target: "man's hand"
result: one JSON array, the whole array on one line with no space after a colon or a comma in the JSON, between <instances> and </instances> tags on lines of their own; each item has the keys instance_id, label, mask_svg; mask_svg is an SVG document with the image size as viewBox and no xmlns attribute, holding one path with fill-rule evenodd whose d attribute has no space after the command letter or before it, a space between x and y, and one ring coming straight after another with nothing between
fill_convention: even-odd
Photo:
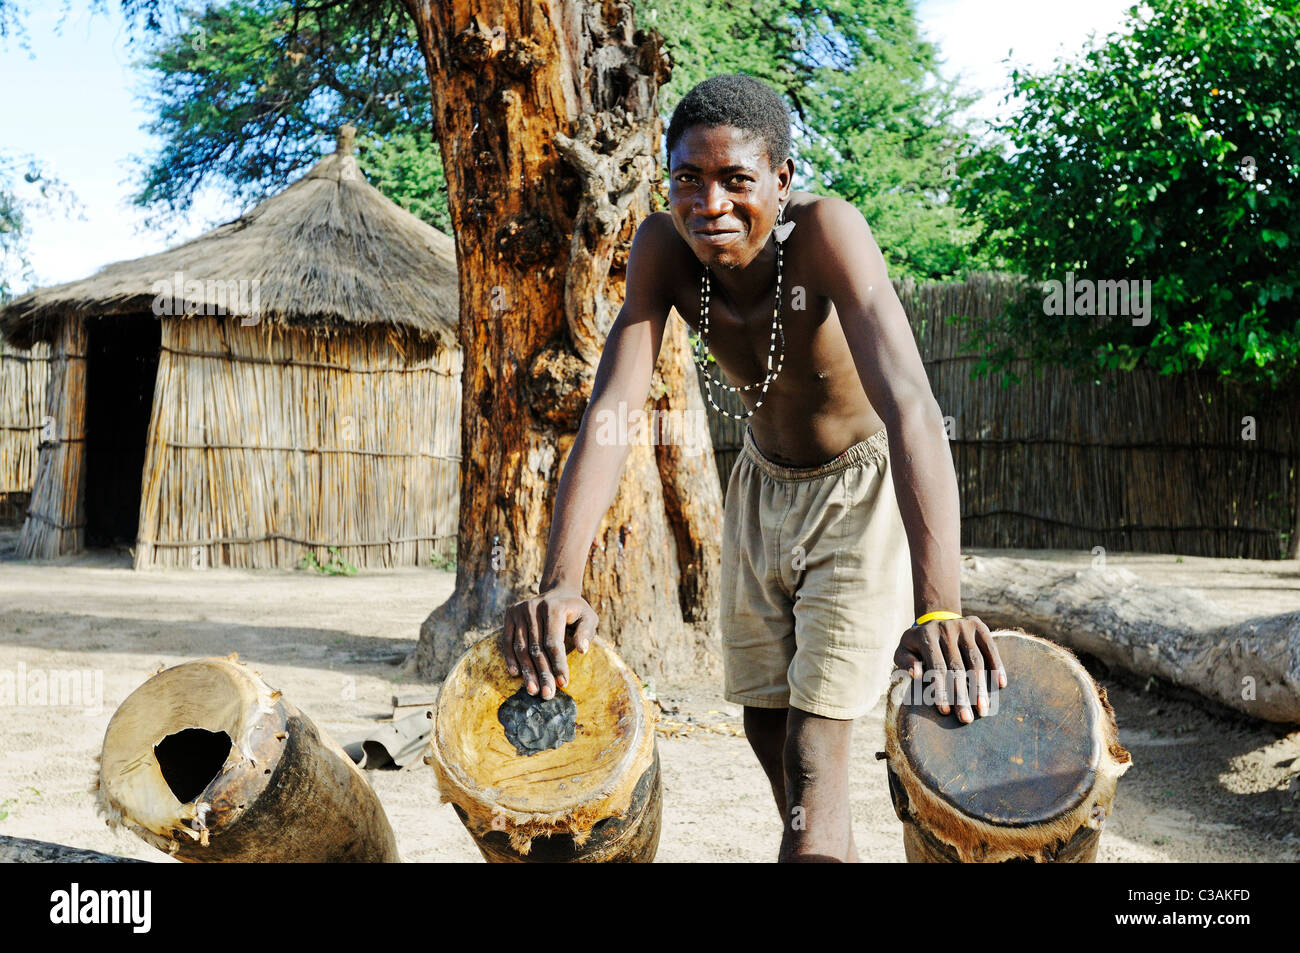
<instances>
[{"instance_id":1,"label":"man's hand","mask_svg":"<svg viewBox=\"0 0 1300 953\"><path fill-rule=\"evenodd\" d=\"M978 617L969 616L957 620L933 621L910 628L903 634L894 658L897 667L908 671L914 679L920 679L926 671L934 673L935 703L941 713L949 714L948 682L952 684L959 719L966 724L974 721L967 678L977 693L976 706L982 716L988 712L987 676L991 672L996 672L999 689L1007 686L1007 676L989 629Z\"/></svg>"},{"instance_id":2,"label":"man's hand","mask_svg":"<svg viewBox=\"0 0 1300 953\"><path fill-rule=\"evenodd\" d=\"M506 612L501 647L509 673L513 676L521 676L529 694L537 694L540 689L542 699L551 699L558 688L563 688L568 682L566 631L569 625L577 623L570 645L585 653L595 632L598 619L593 609L577 591L549 590L544 593L511 606Z\"/></svg>"}]
</instances>

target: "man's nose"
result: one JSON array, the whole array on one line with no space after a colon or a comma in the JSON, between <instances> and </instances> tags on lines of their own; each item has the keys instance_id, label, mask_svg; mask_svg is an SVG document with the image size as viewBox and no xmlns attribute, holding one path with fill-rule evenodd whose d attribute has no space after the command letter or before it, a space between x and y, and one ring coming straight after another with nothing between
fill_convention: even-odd
<instances>
[{"instance_id":1,"label":"man's nose","mask_svg":"<svg viewBox=\"0 0 1300 953\"><path fill-rule=\"evenodd\" d=\"M730 211L733 206L720 183L704 184L697 194L697 199L695 205L696 212L704 217L716 218Z\"/></svg>"}]
</instances>

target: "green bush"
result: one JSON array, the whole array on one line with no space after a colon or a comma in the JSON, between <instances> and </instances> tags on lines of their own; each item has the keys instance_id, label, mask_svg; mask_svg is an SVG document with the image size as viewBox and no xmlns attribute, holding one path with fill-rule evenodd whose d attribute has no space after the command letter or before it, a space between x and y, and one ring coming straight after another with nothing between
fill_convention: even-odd
<instances>
[{"instance_id":1,"label":"green bush","mask_svg":"<svg viewBox=\"0 0 1300 953\"><path fill-rule=\"evenodd\" d=\"M986 354L981 370L1003 370L1015 356L1091 370L1151 367L1164 374L1201 369L1247 384L1277 387L1293 377L1300 361L1300 134L1300 4L1293 0L1150 0L1146 14L1133 7L1123 32L1109 36L1077 62L1059 62L1046 75L1013 74L1014 94L1024 99L1024 109L995 128L1011 148L974 155L962 164L957 198L965 208L986 224L976 247L1029 277L1032 284L998 319L968 324L973 345ZM1071 271L1077 278L1150 280L1153 299L1149 323L1044 313L1042 281L1064 281Z\"/></svg>"}]
</instances>

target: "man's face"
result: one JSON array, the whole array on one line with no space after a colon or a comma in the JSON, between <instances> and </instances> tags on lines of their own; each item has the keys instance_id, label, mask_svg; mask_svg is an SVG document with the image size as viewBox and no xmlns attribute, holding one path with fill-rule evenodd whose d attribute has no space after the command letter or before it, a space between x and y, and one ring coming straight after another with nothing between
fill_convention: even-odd
<instances>
[{"instance_id":1,"label":"man's face","mask_svg":"<svg viewBox=\"0 0 1300 953\"><path fill-rule=\"evenodd\" d=\"M683 133L669 157L670 167L669 206L676 229L703 264L724 268L739 268L749 264L765 245L775 223L781 201L788 195L793 174L793 163L790 159L773 171L765 144L754 134L729 126L692 126Z\"/></svg>"}]
</instances>

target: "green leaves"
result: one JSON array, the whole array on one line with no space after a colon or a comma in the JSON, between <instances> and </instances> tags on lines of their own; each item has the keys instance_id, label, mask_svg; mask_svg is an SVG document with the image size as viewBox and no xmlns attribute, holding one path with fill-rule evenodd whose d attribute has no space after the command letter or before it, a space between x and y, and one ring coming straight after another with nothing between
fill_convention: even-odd
<instances>
[{"instance_id":1,"label":"green leaves","mask_svg":"<svg viewBox=\"0 0 1300 953\"><path fill-rule=\"evenodd\" d=\"M445 180L432 130L429 86L408 18L400 4L359 3L295 4L290 0L236 0L205 5L185 20L146 33L143 64L150 76L147 106L155 117L149 127L165 145L139 164L136 203L178 220L204 186L223 189L242 207L283 187L317 159L343 121L358 125L360 161L377 188L435 227L449 228ZM665 120L687 88L709 75L731 71L753 74L782 91L795 110L800 187L844 197L865 213L894 274L938 279L992 266L994 261L970 249L977 227L950 199L962 158L975 152L970 134L953 117L967 102L938 74L935 48L922 38L909 0L807 2L803 0L645 0L637 5L637 23L663 33L675 67L660 100ZM135 0L146 13L152 0Z\"/></svg>"},{"instance_id":2,"label":"green leaves","mask_svg":"<svg viewBox=\"0 0 1300 953\"><path fill-rule=\"evenodd\" d=\"M291 0L236 0L209 4L167 30L146 34L141 64L149 76L145 105L155 118L145 127L163 140L163 147L138 163L136 203L165 216L180 218L203 187L215 187L229 193L237 205L246 206L285 186L321 157L345 121L358 126L359 159L378 187L394 200L436 227L448 227L447 204L439 150L433 139L429 84L409 16L398 4L333 3L295 8Z\"/></svg>"},{"instance_id":3,"label":"green leaves","mask_svg":"<svg viewBox=\"0 0 1300 953\"><path fill-rule=\"evenodd\" d=\"M1284 249L1290 244L1290 237L1286 232L1265 228L1260 231L1261 241L1272 243Z\"/></svg>"},{"instance_id":4,"label":"green leaves","mask_svg":"<svg viewBox=\"0 0 1300 953\"><path fill-rule=\"evenodd\" d=\"M1059 61L1043 75L1017 75L1014 92L1026 102L1023 111L995 129L1009 144L1006 156L979 165L957 194L962 207L985 222L979 240L1037 283L1073 272L1082 280L1137 279L1153 281L1152 321L1138 327L1121 316L1090 320L1043 315L1041 297L1025 296L997 320L970 332L987 346L1002 338L1016 342L1015 355L1083 369L1148 365L1168 374L1201 368L1247 384L1274 387L1294 379L1300 366L1300 319L1293 290L1300 286L1300 219L1292 211L1300 188L1300 28L1295 0L1150 0L1150 12L1073 61Z\"/></svg>"},{"instance_id":5,"label":"green leaves","mask_svg":"<svg viewBox=\"0 0 1300 953\"><path fill-rule=\"evenodd\" d=\"M298 570L313 570L323 575L340 576L355 576L358 571L357 567L341 557L337 546L331 545L328 549L329 557L326 562L321 563L313 551L307 550L298 565Z\"/></svg>"}]
</instances>

